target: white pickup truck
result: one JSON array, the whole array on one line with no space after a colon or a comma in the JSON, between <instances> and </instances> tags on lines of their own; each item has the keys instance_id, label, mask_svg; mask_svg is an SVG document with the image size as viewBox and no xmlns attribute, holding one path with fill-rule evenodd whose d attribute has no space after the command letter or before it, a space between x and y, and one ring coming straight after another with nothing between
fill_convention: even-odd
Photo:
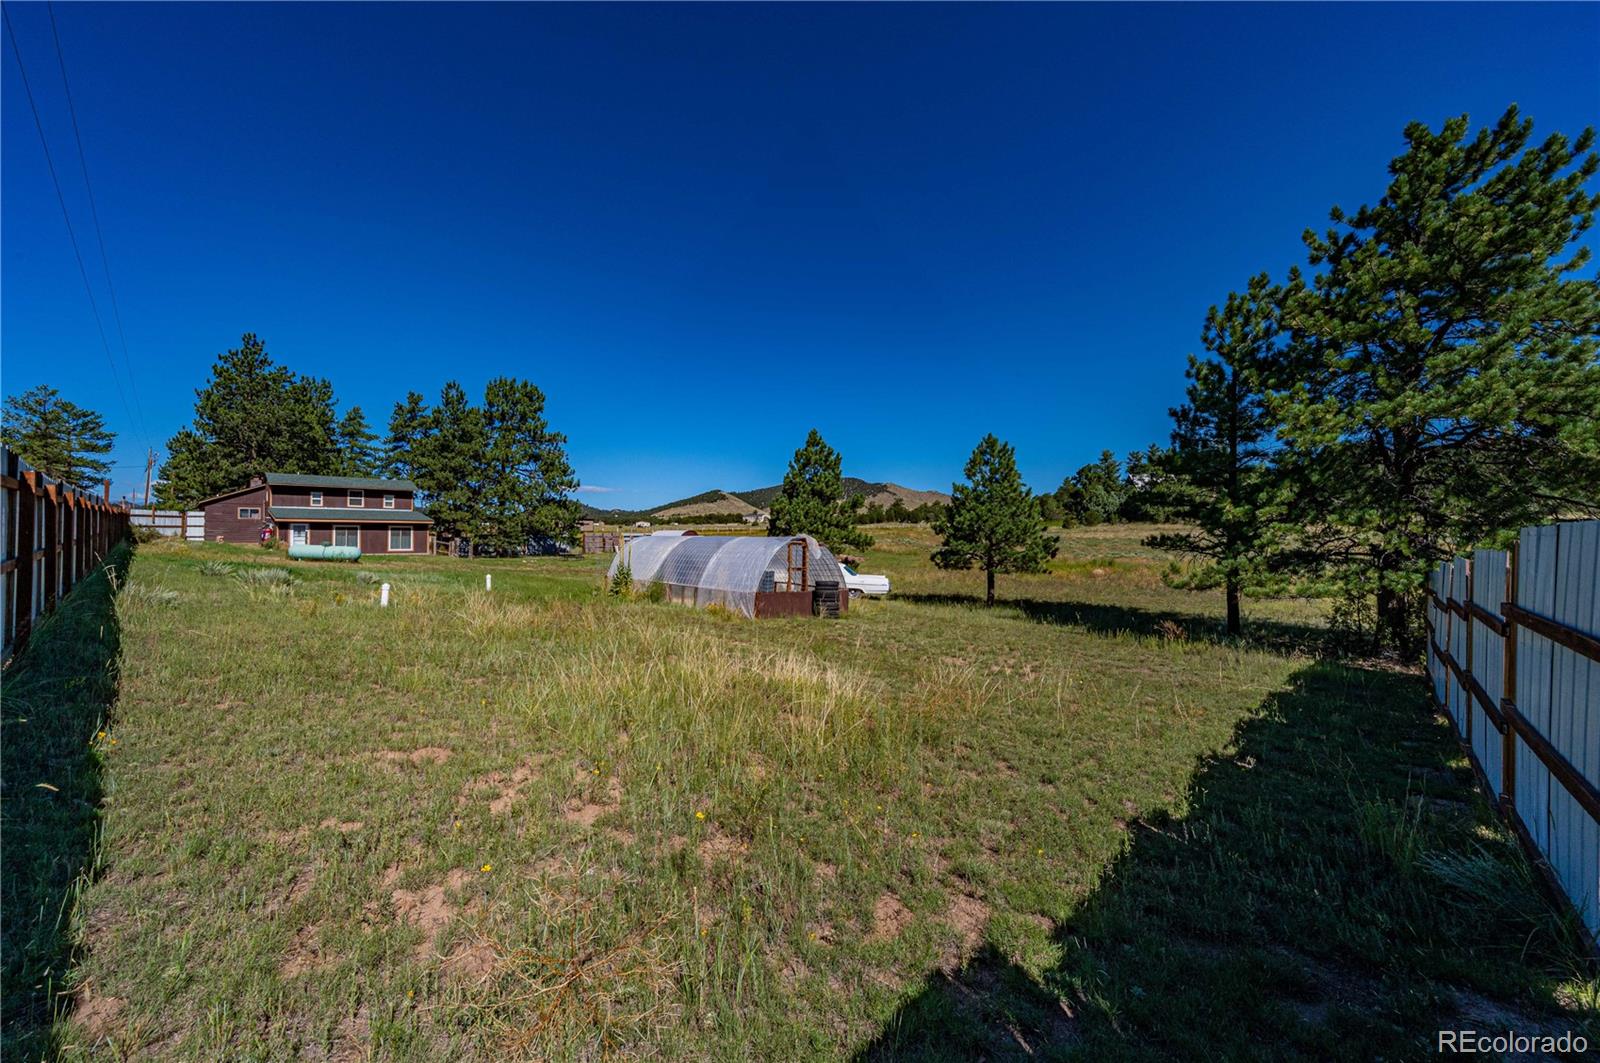
<instances>
[{"instance_id":1,"label":"white pickup truck","mask_svg":"<svg viewBox=\"0 0 1600 1063\"><path fill-rule=\"evenodd\" d=\"M859 599L865 596L879 597L887 595L890 591L890 582L887 576L879 575L861 574L848 565L840 563L850 599Z\"/></svg>"}]
</instances>

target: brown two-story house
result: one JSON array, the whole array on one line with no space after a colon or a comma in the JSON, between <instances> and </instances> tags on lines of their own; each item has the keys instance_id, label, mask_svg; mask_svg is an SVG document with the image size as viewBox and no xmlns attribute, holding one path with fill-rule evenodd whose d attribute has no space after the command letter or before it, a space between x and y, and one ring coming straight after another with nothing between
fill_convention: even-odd
<instances>
[{"instance_id":1,"label":"brown two-story house","mask_svg":"<svg viewBox=\"0 0 1600 1063\"><path fill-rule=\"evenodd\" d=\"M290 544L359 546L363 553L430 553L432 520L415 508L415 485L405 480L268 473L248 485L200 502L208 540L250 544L261 541L265 529Z\"/></svg>"}]
</instances>

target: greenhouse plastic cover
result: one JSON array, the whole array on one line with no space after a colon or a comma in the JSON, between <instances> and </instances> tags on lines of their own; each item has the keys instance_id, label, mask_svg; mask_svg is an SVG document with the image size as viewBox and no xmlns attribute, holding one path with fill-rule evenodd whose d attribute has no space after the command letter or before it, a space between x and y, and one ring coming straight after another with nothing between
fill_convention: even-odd
<instances>
[{"instance_id":1,"label":"greenhouse plastic cover","mask_svg":"<svg viewBox=\"0 0 1600 1063\"><path fill-rule=\"evenodd\" d=\"M649 535L627 542L614 558L609 570L612 577L625 560L630 566L636 587L658 582L693 593L696 606L718 604L749 617L755 617L755 595L758 590L782 589L788 580L788 544L800 539L807 546L809 581L832 580L843 584L843 573L833 555L811 537Z\"/></svg>"}]
</instances>

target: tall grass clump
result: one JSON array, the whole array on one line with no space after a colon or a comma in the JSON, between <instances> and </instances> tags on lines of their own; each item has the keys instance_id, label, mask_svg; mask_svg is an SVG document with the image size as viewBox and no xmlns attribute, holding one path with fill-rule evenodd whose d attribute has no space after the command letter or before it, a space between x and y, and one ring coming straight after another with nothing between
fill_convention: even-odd
<instances>
[{"instance_id":1,"label":"tall grass clump","mask_svg":"<svg viewBox=\"0 0 1600 1063\"><path fill-rule=\"evenodd\" d=\"M298 582L298 578L285 569L254 566L240 570L235 577L246 586L261 587L292 586Z\"/></svg>"}]
</instances>

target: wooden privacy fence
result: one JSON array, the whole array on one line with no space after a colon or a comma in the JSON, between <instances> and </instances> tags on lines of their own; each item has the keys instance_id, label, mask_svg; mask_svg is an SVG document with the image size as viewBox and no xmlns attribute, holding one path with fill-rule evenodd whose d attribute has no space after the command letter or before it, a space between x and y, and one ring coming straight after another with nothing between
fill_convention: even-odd
<instances>
[{"instance_id":1,"label":"wooden privacy fence","mask_svg":"<svg viewBox=\"0 0 1600 1063\"><path fill-rule=\"evenodd\" d=\"M130 510L130 522L133 526L150 528L160 535L181 538L187 541L198 542L205 540L205 512L201 510L166 510L136 507Z\"/></svg>"},{"instance_id":2,"label":"wooden privacy fence","mask_svg":"<svg viewBox=\"0 0 1600 1063\"><path fill-rule=\"evenodd\" d=\"M1454 722L1483 785L1557 890L1572 902L1589 934L1591 947L1600 939L1600 520L1524 528L1511 551L1482 550L1439 566L1430 578L1427 667L1435 699Z\"/></svg>"},{"instance_id":3,"label":"wooden privacy fence","mask_svg":"<svg viewBox=\"0 0 1600 1063\"><path fill-rule=\"evenodd\" d=\"M22 647L36 620L55 606L81 578L89 574L111 547L128 536L129 514L126 507L109 502L109 480L101 497L73 489L29 467L7 449L0 446L0 552L0 602L4 602L0 624L0 657L7 658Z\"/></svg>"}]
</instances>

